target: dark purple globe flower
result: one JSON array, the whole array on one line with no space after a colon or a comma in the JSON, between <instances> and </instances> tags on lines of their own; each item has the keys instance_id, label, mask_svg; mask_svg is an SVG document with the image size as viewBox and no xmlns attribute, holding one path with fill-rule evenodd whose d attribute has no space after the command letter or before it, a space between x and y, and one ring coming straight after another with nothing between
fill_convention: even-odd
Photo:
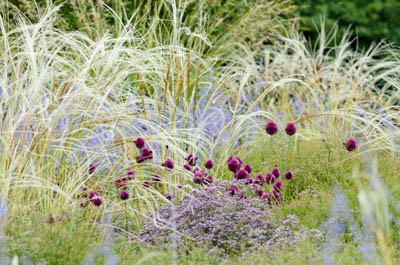
<instances>
[{"instance_id":1,"label":"dark purple globe flower","mask_svg":"<svg viewBox=\"0 0 400 265\"><path fill-rule=\"evenodd\" d=\"M228 188L227 189L228 193L233 196L234 195L238 193L239 193L239 189L234 185L232 185Z\"/></svg>"},{"instance_id":2,"label":"dark purple globe flower","mask_svg":"<svg viewBox=\"0 0 400 265\"><path fill-rule=\"evenodd\" d=\"M257 189L256 191L256 195L260 197L261 198L264 194L265 192L261 189Z\"/></svg>"},{"instance_id":3,"label":"dark purple globe flower","mask_svg":"<svg viewBox=\"0 0 400 265\"><path fill-rule=\"evenodd\" d=\"M95 164L91 163L89 166L89 171L88 169L90 175L91 174L97 169L95 168L97 168Z\"/></svg>"},{"instance_id":4,"label":"dark purple globe flower","mask_svg":"<svg viewBox=\"0 0 400 265\"><path fill-rule=\"evenodd\" d=\"M213 182L214 181L212 176L208 175L210 176L207 176L206 180L205 178L205 182L209 185L211 185Z\"/></svg>"},{"instance_id":5,"label":"dark purple globe flower","mask_svg":"<svg viewBox=\"0 0 400 265\"><path fill-rule=\"evenodd\" d=\"M273 184L275 180L275 176L271 173L268 173L266 176L266 183L269 184Z\"/></svg>"},{"instance_id":6,"label":"dark purple globe flower","mask_svg":"<svg viewBox=\"0 0 400 265\"><path fill-rule=\"evenodd\" d=\"M131 170L127 172L128 178L129 180L133 179L135 175L135 171L133 170Z\"/></svg>"},{"instance_id":7,"label":"dark purple globe flower","mask_svg":"<svg viewBox=\"0 0 400 265\"><path fill-rule=\"evenodd\" d=\"M296 133L297 129L294 123L293 122L289 122L286 127L285 130L286 134L290 136L292 136Z\"/></svg>"},{"instance_id":8,"label":"dark purple globe flower","mask_svg":"<svg viewBox=\"0 0 400 265\"><path fill-rule=\"evenodd\" d=\"M293 177L293 175L291 171L287 171L285 174L285 178L288 180L292 179Z\"/></svg>"},{"instance_id":9,"label":"dark purple globe flower","mask_svg":"<svg viewBox=\"0 0 400 265\"><path fill-rule=\"evenodd\" d=\"M282 202L280 196L279 192L278 192L275 190L272 191L274 196L276 200L279 204Z\"/></svg>"},{"instance_id":10,"label":"dark purple globe flower","mask_svg":"<svg viewBox=\"0 0 400 265\"><path fill-rule=\"evenodd\" d=\"M188 164L184 164L183 168L184 166L184 170L185 169L189 171L191 171L191 166Z\"/></svg>"},{"instance_id":11,"label":"dark purple globe flower","mask_svg":"<svg viewBox=\"0 0 400 265\"><path fill-rule=\"evenodd\" d=\"M90 200L95 198L98 197L99 197L99 193L94 191L93 191L89 193L88 197Z\"/></svg>"},{"instance_id":12,"label":"dark purple globe flower","mask_svg":"<svg viewBox=\"0 0 400 265\"><path fill-rule=\"evenodd\" d=\"M152 151L148 150L150 149L145 148L144 147L141 151L140 155L137 157L136 158L137 162L140 163L144 162L144 161L153 159L153 156Z\"/></svg>"},{"instance_id":13,"label":"dark purple globe flower","mask_svg":"<svg viewBox=\"0 0 400 265\"><path fill-rule=\"evenodd\" d=\"M145 143L144 139L139 137L139 138L136 139L135 144L138 149L142 149L145 145Z\"/></svg>"},{"instance_id":14,"label":"dark purple globe flower","mask_svg":"<svg viewBox=\"0 0 400 265\"><path fill-rule=\"evenodd\" d=\"M242 162L241 158L237 157L236 158L240 164L241 165L243 165L243 160Z\"/></svg>"},{"instance_id":15,"label":"dark purple globe flower","mask_svg":"<svg viewBox=\"0 0 400 265\"><path fill-rule=\"evenodd\" d=\"M124 190L124 192L123 190L120 194L120 198L121 200L125 200L129 199L129 193L128 192Z\"/></svg>"},{"instance_id":16,"label":"dark purple globe flower","mask_svg":"<svg viewBox=\"0 0 400 265\"><path fill-rule=\"evenodd\" d=\"M191 154L190 154L186 157L185 161L186 160L190 166L195 166L198 159L199 158L195 157Z\"/></svg>"},{"instance_id":17,"label":"dark purple globe flower","mask_svg":"<svg viewBox=\"0 0 400 265\"><path fill-rule=\"evenodd\" d=\"M250 174L252 171L252 167L248 164L247 163L244 167L245 170Z\"/></svg>"},{"instance_id":18,"label":"dark purple globe flower","mask_svg":"<svg viewBox=\"0 0 400 265\"><path fill-rule=\"evenodd\" d=\"M150 187L150 183L148 181L144 181L142 185L144 186L142 187L149 188Z\"/></svg>"},{"instance_id":19,"label":"dark purple globe flower","mask_svg":"<svg viewBox=\"0 0 400 265\"><path fill-rule=\"evenodd\" d=\"M167 168L169 169L173 169L174 167L174 163L173 165L172 159L171 161L168 157L167 160L165 160L162 164L162 166Z\"/></svg>"},{"instance_id":20,"label":"dark purple globe flower","mask_svg":"<svg viewBox=\"0 0 400 265\"><path fill-rule=\"evenodd\" d=\"M249 176L250 177L246 178L246 182L245 183L246 185L256 183L256 180L252 178Z\"/></svg>"},{"instance_id":21,"label":"dark purple globe flower","mask_svg":"<svg viewBox=\"0 0 400 265\"><path fill-rule=\"evenodd\" d=\"M274 190L277 190L275 191L280 192L282 190L283 186L283 185L282 181L279 181L275 183L274 186Z\"/></svg>"},{"instance_id":22,"label":"dark purple globe flower","mask_svg":"<svg viewBox=\"0 0 400 265\"><path fill-rule=\"evenodd\" d=\"M266 181L264 177L261 173L260 173L256 175L255 180L257 184L261 185L261 186L265 184Z\"/></svg>"},{"instance_id":23,"label":"dark purple globe flower","mask_svg":"<svg viewBox=\"0 0 400 265\"><path fill-rule=\"evenodd\" d=\"M241 180L241 179L245 179L249 177L248 172L242 167L241 169L237 171L235 175L236 179Z\"/></svg>"},{"instance_id":24,"label":"dark purple globe flower","mask_svg":"<svg viewBox=\"0 0 400 265\"><path fill-rule=\"evenodd\" d=\"M266 199L266 200L270 201L271 195L271 193L269 192L265 193L265 191L261 197L262 199Z\"/></svg>"},{"instance_id":25,"label":"dark purple globe flower","mask_svg":"<svg viewBox=\"0 0 400 265\"><path fill-rule=\"evenodd\" d=\"M96 206L99 207L102 203L102 199L99 197L95 198L90 201Z\"/></svg>"},{"instance_id":26,"label":"dark purple globe flower","mask_svg":"<svg viewBox=\"0 0 400 265\"><path fill-rule=\"evenodd\" d=\"M205 166L207 169L211 169L213 167L213 163L212 160L208 160L205 162Z\"/></svg>"},{"instance_id":27,"label":"dark purple globe flower","mask_svg":"<svg viewBox=\"0 0 400 265\"><path fill-rule=\"evenodd\" d=\"M281 174L279 170L275 164L275 167L272 171L271 173L275 176L275 179L279 178Z\"/></svg>"},{"instance_id":28,"label":"dark purple globe flower","mask_svg":"<svg viewBox=\"0 0 400 265\"><path fill-rule=\"evenodd\" d=\"M238 159L234 158L232 158L228 163L228 169L233 172L237 172L240 169L241 165L241 164Z\"/></svg>"},{"instance_id":29,"label":"dark purple globe flower","mask_svg":"<svg viewBox=\"0 0 400 265\"><path fill-rule=\"evenodd\" d=\"M154 182L160 182L161 180L161 176L157 175L154 175L152 179Z\"/></svg>"},{"instance_id":30,"label":"dark purple globe flower","mask_svg":"<svg viewBox=\"0 0 400 265\"><path fill-rule=\"evenodd\" d=\"M274 121L270 120L266 125L266 129L265 127L267 133L272 136L273 135L277 133L278 131L278 127L276 123Z\"/></svg>"},{"instance_id":31,"label":"dark purple globe flower","mask_svg":"<svg viewBox=\"0 0 400 265\"><path fill-rule=\"evenodd\" d=\"M227 163L228 163L235 157L231 156L227 159Z\"/></svg>"},{"instance_id":32,"label":"dark purple globe flower","mask_svg":"<svg viewBox=\"0 0 400 265\"><path fill-rule=\"evenodd\" d=\"M355 151L357 147L357 143L353 137L351 137L345 144L347 150L351 152L351 151Z\"/></svg>"}]
</instances>

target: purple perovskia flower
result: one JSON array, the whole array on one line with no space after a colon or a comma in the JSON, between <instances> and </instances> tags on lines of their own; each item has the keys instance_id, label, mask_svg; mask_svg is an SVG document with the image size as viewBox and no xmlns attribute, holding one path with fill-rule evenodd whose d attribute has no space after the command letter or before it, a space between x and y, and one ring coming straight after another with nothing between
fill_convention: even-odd
<instances>
[{"instance_id":1,"label":"purple perovskia flower","mask_svg":"<svg viewBox=\"0 0 400 265\"><path fill-rule=\"evenodd\" d=\"M275 167L272 171L271 173L275 176L275 179L279 178L281 174L278 168L277 167L276 165Z\"/></svg>"},{"instance_id":2,"label":"purple perovskia flower","mask_svg":"<svg viewBox=\"0 0 400 265\"><path fill-rule=\"evenodd\" d=\"M213 163L212 160L208 160L205 162L205 166L207 169L211 169L213 167Z\"/></svg>"},{"instance_id":3,"label":"purple perovskia flower","mask_svg":"<svg viewBox=\"0 0 400 265\"><path fill-rule=\"evenodd\" d=\"M90 175L91 174L97 169L95 168L97 168L95 164L91 163L89 166L89 171L88 169Z\"/></svg>"},{"instance_id":4,"label":"purple perovskia flower","mask_svg":"<svg viewBox=\"0 0 400 265\"><path fill-rule=\"evenodd\" d=\"M351 152L351 151L355 151L357 147L357 143L353 137L352 137L350 138L349 138L347 142L345 144L347 150Z\"/></svg>"},{"instance_id":5,"label":"purple perovskia flower","mask_svg":"<svg viewBox=\"0 0 400 265\"><path fill-rule=\"evenodd\" d=\"M278 127L276 123L274 121L270 120L266 125L266 129L265 127L267 133L272 136L273 135L277 133L278 131Z\"/></svg>"},{"instance_id":6,"label":"purple perovskia flower","mask_svg":"<svg viewBox=\"0 0 400 265\"><path fill-rule=\"evenodd\" d=\"M142 149L145 145L145 143L144 139L139 137L139 138L136 139L135 144L138 149Z\"/></svg>"},{"instance_id":7,"label":"purple perovskia flower","mask_svg":"<svg viewBox=\"0 0 400 265\"><path fill-rule=\"evenodd\" d=\"M273 187L274 187L274 191L275 189L278 193L279 192L282 190L283 186L283 185L282 181L279 181L275 183Z\"/></svg>"},{"instance_id":8,"label":"purple perovskia flower","mask_svg":"<svg viewBox=\"0 0 400 265\"><path fill-rule=\"evenodd\" d=\"M264 177L261 173L260 173L256 175L255 179L256 183L262 186L264 185L266 181Z\"/></svg>"},{"instance_id":9,"label":"purple perovskia flower","mask_svg":"<svg viewBox=\"0 0 400 265\"><path fill-rule=\"evenodd\" d=\"M228 163L228 169L233 172L237 172L240 169L241 165L238 159L234 158L232 158Z\"/></svg>"},{"instance_id":10,"label":"purple perovskia flower","mask_svg":"<svg viewBox=\"0 0 400 265\"><path fill-rule=\"evenodd\" d=\"M129 193L127 191L123 190L120 194L120 198L121 200L125 200L129 199Z\"/></svg>"},{"instance_id":11,"label":"purple perovskia flower","mask_svg":"<svg viewBox=\"0 0 400 265\"><path fill-rule=\"evenodd\" d=\"M171 161L168 157L167 160L166 160L162 163L162 167L163 166L169 169L173 169L174 167L174 163L173 165L172 159Z\"/></svg>"},{"instance_id":12,"label":"purple perovskia flower","mask_svg":"<svg viewBox=\"0 0 400 265\"><path fill-rule=\"evenodd\" d=\"M188 164L184 164L183 168L184 166L184 170L185 169L189 171L191 171L191 166Z\"/></svg>"},{"instance_id":13,"label":"purple perovskia flower","mask_svg":"<svg viewBox=\"0 0 400 265\"><path fill-rule=\"evenodd\" d=\"M245 170L250 174L252 171L252 167L248 164L247 163L244 167Z\"/></svg>"},{"instance_id":14,"label":"purple perovskia flower","mask_svg":"<svg viewBox=\"0 0 400 265\"><path fill-rule=\"evenodd\" d=\"M285 174L285 178L288 180L292 179L293 177L293 175L291 171L287 171Z\"/></svg>"},{"instance_id":15,"label":"purple perovskia flower","mask_svg":"<svg viewBox=\"0 0 400 265\"><path fill-rule=\"evenodd\" d=\"M289 122L286 127L285 130L286 134L290 136L292 136L296 133L297 129L294 123L293 122Z\"/></svg>"}]
</instances>

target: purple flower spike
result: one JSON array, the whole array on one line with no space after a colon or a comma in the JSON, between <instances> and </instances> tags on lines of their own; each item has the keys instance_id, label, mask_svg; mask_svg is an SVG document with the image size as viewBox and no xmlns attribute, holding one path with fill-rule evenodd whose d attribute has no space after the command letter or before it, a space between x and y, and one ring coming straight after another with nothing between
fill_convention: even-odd
<instances>
[{"instance_id":1,"label":"purple flower spike","mask_svg":"<svg viewBox=\"0 0 400 265\"><path fill-rule=\"evenodd\" d=\"M283 185L282 181L279 181L275 183L274 186L274 190L277 190L275 191L280 192L282 190L283 186Z\"/></svg>"},{"instance_id":2,"label":"purple flower spike","mask_svg":"<svg viewBox=\"0 0 400 265\"><path fill-rule=\"evenodd\" d=\"M213 163L212 160L208 160L205 162L205 166L207 169L211 169L213 167Z\"/></svg>"},{"instance_id":3,"label":"purple flower spike","mask_svg":"<svg viewBox=\"0 0 400 265\"><path fill-rule=\"evenodd\" d=\"M186 164L182 167L185 167L183 168L189 171L191 171L191 166L188 164Z\"/></svg>"},{"instance_id":4,"label":"purple flower spike","mask_svg":"<svg viewBox=\"0 0 400 265\"><path fill-rule=\"evenodd\" d=\"M287 171L285 174L285 178L288 180L292 179L293 177L293 175L291 171Z\"/></svg>"},{"instance_id":5,"label":"purple flower spike","mask_svg":"<svg viewBox=\"0 0 400 265\"><path fill-rule=\"evenodd\" d=\"M91 174L97 169L95 168L97 168L95 164L91 163L89 166L89 171L88 169L90 175Z\"/></svg>"},{"instance_id":6,"label":"purple flower spike","mask_svg":"<svg viewBox=\"0 0 400 265\"><path fill-rule=\"evenodd\" d=\"M296 133L297 129L294 123L293 122L289 122L286 127L285 130L286 134L290 136L292 136Z\"/></svg>"},{"instance_id":7,"label":"purple flower spike","mask_svg":"<svg viewBox=\"0 0 400 265\"><path fill-rule=\"evenodd\" d=\"M150 187L150 183L148 181L144 181L146 182L143 182L142 186L143 184L143 187L148 188Z\"/></svg>"},{"instance_id":8,"label":"purple flower spike","mask_svg":"<svg viewBox=\"0 0 400 265\"><path fill-rule=\"evenodd\" d=\"M145 143L144 139L139 137L139 138L136 139L135 144L138 149L142 149L145 145Z\"/></svg>"},{"instance_id":9,"label":"purple flower spike","mask_svg":"<svg viewBox=\"0 0 400 265\"><path fill-rule=\"evenodd\" d=\"M242 167L241 169L237 171L235 175L236 179L241 180L241 179L245 179L249 177L248 172Z\"/></svg>"},{"instance_id":10,"label":"purple flower spike","mask_svg":"<svg viewBox=\"0 0 400 265\"><path fill-rule=\"evenodd\" d=\"M169 168L167 169L172 169L174 168L174 164L173 164L172 160L170 160L169 158L163 162L162 165L164 167Z\"/></svg>"},{"instance_id":11,"label":"purple flower spike","mask_svg":"<svg viewBox=\"0 0 400 265\"><path fill-rule=\"evenodd\" d=\"M247 163L244 167L245 170L250 174L252 171L252 167L248 164Z\"/></svg>"},{"instance_id":12,"label":"purple flower spike","mask_svg":"<svg viewBox=\"0 0 400 265\"><path fill-rule=\"evenodd\" d=\"M120 194L120 198L121 200L125 200L129 199L129 193L128 192L124 190L124 192L123 190Z\"/></svg>"},{"instance_id":13,"label":"purple flower spike","mask_svg":"<svg viewBox=\"0 0 400 265\"><path fill-rule=\"evenodd\" d=\"M275 179L279 178L281 174L279 170L275 164L275 167L272 171L271 173L275 176Z\"/></svg>"},{"instance_id":14,"label":"purple flower spike","mask_svg":"<svg viewBox=\"0 0 400 265\"><path fill-rule=\"evenodd\" d=\"M274 121L270 120L266 125L266 129L265 127L267 133L272 136L273 135L277 133L278 131L278 127L276 123Z\"/></svg>"},{"instance_id":15,"label":"purple flower spike","mask_svg":"<svg viewBox=\"0 0 400 265\"><path fill-rule=\"evenodd\" d=\"M228 163L228 169L233 172L237 172L239 170L241 166L240 162L236 158L232 158Z\"/></svg>"},{"instance_id":16,"label":"purple flower spike","mask_svg":"<svg viewBox=\"0 0 400 265\"><path fill-rule=\"evenodd\" d=\"M346 148L349 152L354 151L355 151L357 147L357 143L353 137L351 137L345 144Z\"/></svg>"},{"instance_id":17,"label":"purple flower spike","mask_svg":"<svg viewBox=\"0 0 400 265\"><path fill-rule=\"evenodd\" d=\"M260 173L256 175L255 179L257 183L258 184L262 186L266 183L266 181L264 177L261 173Z\"/></svg>"}]
</instances>

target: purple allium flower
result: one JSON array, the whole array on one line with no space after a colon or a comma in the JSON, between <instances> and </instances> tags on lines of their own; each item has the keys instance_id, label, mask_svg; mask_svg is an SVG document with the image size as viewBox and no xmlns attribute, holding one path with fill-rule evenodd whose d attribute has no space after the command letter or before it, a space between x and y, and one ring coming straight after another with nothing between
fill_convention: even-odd
<instances>
[{"instance_id":1,"label":"purple allium flower","mask_svg":"<svg viewBox=\"0 0 400 265\"><path fill-rule=\"evenodd\" d=\"M135 144L138 149L142 149L145 145L145 143L144 139L139 137L139 138L136 139Z\"/></svg>"},{"instance_id":2,"label":"purple allium flower","mask_svg":"<svg viewBox=\"0 0 400 265\"><path fill-rule=\"evenodd\" d=\"M95 168L97 168L95 164L91 163L89 166L89 171L88 169L90 175L91 174L97 169Z\"/></svg>"},{"instance_id":3,"label":"purple allium flower","mask_svg":"<svg viewBox=\"0 0 400 265\"><path fill-rule=\"evenodd\" d=\"M204 184L205 181L207 177L207 173L203 170L197 170L194 174L193 180L195 184L200 184L200 185Z\"/></svg>"},{"instance_id":4,"label":"purple allium flower","mask_svg":"<svg viewBox=\"0 0 400 265\"><path fill-rule=\"evenodd\" d=\"M227 189L228 193L233 196L234 195L238 193L239 191L240 190L236 187L238 186L232 185L228 188Z\"/></svg>"},{"instance_id":5,"label":"purple allium flower","mask_svg":"<svg viewBox=\"0 0 400 265\"><path fill-rule=\"evenodd\" d=\"M275 180L275 176L271 173L268 173L266 176L266 183L269 184L273 184Z\"/></svg>"},{"instance_id":6,"label":"purple allium flower","mask_svg":"<svg viewBox=\"0 0 400 265\"><path fill-rule=\"evenodd\" d=\"M211 185L213 182L214 181L212 176L208 175L210 176L207 176L206 180L205 178L205 182L209 185Z\"/></svg>"},{"instance_id":7,"label":"purple allium flower","mask_svg":"<svg viewBox=\"0 0 400 265\"><path fill-rule=\"evenodd\" d=\"M127 172L128 178L129 180L133 179L135 175L135 171L133 170L131 170Z\"/></svg>"},{"instance_id":8,"label":"purple allium flower","mask_svg":"<svg viewBox=\"0 0 400 265\"><path fill-rule=\"evenodd\" d=\"M244 168L245 167L240 168L235 174L235 178L239 180L248 178L249 177L248 173Z\"/></svg>"},{"instance_id":9,"label":"purple allium flower","mask_svg":"<svg viewBox=\"0 0 400 265\"><path fill-rule=\"evenodd\" d=\"M227 163L228 163L235 157L231 156L227 159Z\"/></svg>"},{"instance_id":10,"label":"purple allium flower","mask_svg":"<svg viewBox=\"0 0 400 265\"><path fill-rule=\"evenodd\" d=\"M266 125L266 129L265 127L267 133L272 136L273 135L277 133L278 131L278 127L276 123L274 121L270 120Z\"/></svg>"},{"instance_id":11,"label":"purple allium flower","mask_svg":"<svg viewBox=\"0 0 400 265\"><path fill-rule=\"evenodd\" d=\"M91 201L95 206L99 207L102 203L102 199L99 197L97 197L91 200Z\"/></svg>"},{"instance_id":12,"label":"purple allium flower","mask_svg":"<svg viewBox=\"0 0 400 265\"><path fill-rule=\"evenodd\" d=\"M261 189L257 189L256 191L256 195L260 197L261 198L265 192Z\"/></svg>"},{"instance_id":13,"label":"purple allium flower","mask_svg":"<svg viewBox=\"0 0 400 265\"><path fill-rule=\"evenodd\" d=\"M208 160L205 162L205 166L207 169L211 169L213 167L213 163L212 160Z\"/></svg>"},{"instance_id":14,"label":"purple allium flower","mask_svg":"<svg viewBox=\"0 0 400 265\"><path fill-rule=\"evenodd\" d=\"M283 186L283 185L282 181L279 181L275 183L273 187L274 187L274 191L275 189L278 193L279 192L282 190Z\"/></svg>"},{"instance_id":15,"label":"purple allium flower","mask_svg":"<svg viewBox=\"0 0 400 265\"><path fill-rule=\"evenodd\" d=\"M281 174L279 170L275 164L275 167L272 171L271 173L275 176L275 179L279 178Z\"/></svg>"},{"instance_id":16,"label":"purple allium flower","mask_svg":"<svg viewBox=\"0 0 400 265\"><path fill-rule=\"evenodd\" d=\"M195 166L198 158L193 156L194 155L190 154L186 157L185 161L186 160L190 166Z\"/></svg>"},{"instance_id":17,"label":"purple allium flower","mask_svg":"<svg viewBox=\"0 0 400 265\"><path fill-rule=\"evenodd\" d=\"M261 186L265 184L266 181L264 177L261 173L260 173L256 175L255 180L257 184L261 185Z\"/></svg>"},{"instance_id":18,"label":"purple allium flower","mask_svg":"<svg viewBox=\"0 0 400 265\"><path fill-rule=\"evenodd\" d=\"M245 170L250 174L252 171L252 167L248 164L247 163L244 167Z\"/></svg>"},{"instance_id":19,"label":"purple allium flower","mask_svg":"<svg viewBox=\"0 0 400 265\"><path fill-rule=\"evenodd\" d=\"M250 177L246 178L246 182L245 183L246 185L256 183L256 180L252 178L249 176Z\"/></svg>"},{"instance_id":20,"label":"purple allium flower","mask_svg":"<svg viewBox=\"0 0 400 265\"><path fill-rule=\"evenodd\" d=\"M171 161L168 157L167 160L165 160L162 164L162 166L167 168L169 169L173 169L174 167L174 163L173 165L172 159Z\"/></svg>"},{"instance_id":21,"label":"purple allium flower","mask_svg":"<svg viewBox=\"0 0 400 265\"><path fill-rule=\"evenodd\" d=\"M127 186L128 178L126 177L122 178L117 179L115 182L114 181L116 187L118 188L125 187Z\"/></svg>"},{"instance_id":22,"label":"purple allium flower","mask_svg":"<svg viewBox=\"0 0 400 265\"><path fill-rule=\"evenodd\" d=\"M293 175L291 171L287 171L285 174L285 178L288 180L292 179L293 177Z\"/></svg>"},{"instance_id":23,"label":"purple allium flower","mask_svg":"<svg viewBox=\"0 0 400 265\"><path fill-rule=\"evenodd\" d=\"M172 198L172 194L168 192L169 193L165 194L165 198L168 200L171 200Z\"/></svg>"},{"instance_id":24,"label":"purple allium flower","mask_svg":"<svg viewBox=\"0 0 400 265\"><path fill-rule=\"evenodd\" d=\"M293 122L289 122L286 127L285 130L286 134L290 136L292 136L296 133L297 129L294 123Z\"/></svg>"},{"instance_id":25,"label":"purple allium flower","mask_svg":"<svg viewBox=\"0 0 400 265\"><path fill-rule=\"evenodd\" d=\"M351 152L351 151L355 151L357 147L357 143L353 137L351 137L345 144L347 150Z\"/></svg>"},{"instance_id":26,"label":"purple allium flower","mask_svg":"<svg viewBox=\"0 0 400 265\"><path fill-rule=\"evenodd\" d=\"M149 159L149 160L153 159L153 156L152 151L148 150L150 149L145 148L144 147L141 151L140 155L137 157L136 158L137 162L140 163L144 162L144 161Z\"/></svg>"},{"instance_id":27,"label":"purple allium flower","mask_svg":"<svg viewBox=\"0 0 400 265\"><path fill-rule=\"evenodd\" d=\"M228 169L233 172L237 172L240 169L241 165L241 164L238 159L234 158L232 158L228 163Z\"/></svg>"},{"instance_id":28,"label":"purple allium flower","mask_svg":"<svg viewBox=\"0 0 400 265\"><path fill-rule=\"evenodd\" d=\"M193 171L194 175L197 171L201 170L200 169L196 167Z\"/></svg>"},{"instance_id":29,"label":"purple allium flower","mask_svg":"<svg viewBox=\"0 0 400 265\"><path fill-rule=\"evenodd\" d=\"M154 175L152 179L154 182L160 182L161 180L161 176L157 175Z\"/></svg>"},{"instance_id":30,"label":"purple allium flower","mask_svg":"<svg viewBox=\"0 0 400 265\"><path fill-rule=\"evenodd\" d=\"M191 171L191 166L188 164L184 164L183 168L184 166L184 170L185 169L189 171Z\"/></svg>"},{"instance_id":31,"label":"purple allium flower","mask_svg":"<svg viewBox=\"0 0 400 265\"><path fill-rule=\"evenodd\" d=\"M236 157L236 158L242 167L243 163L243 162L240 157Z\"/></svg>"},{"instance_id":32,"label":"purple allium flower","mask_svg":"<svg viewBox=\"0 0 400 265\"><path fill-rule=\"evenodd\" d=\"M272 191L275 198L278 203L281 203L281 200L279 192L278 193L275 189Z\"/></svg>"},{"instance_id":33,"label":"purple allium flower","mask_svg":"<svg viewBox=\"0 0 400 265\"><path fill-rule=\"evenodd\" d=\"M148 181L144 181L142 185L144 186L142 187L149 188L150 187L150 183Z\"/></svg>"},{"instance_id":34,"label":"purple allium flower","mask_svg":"<svg viewBox=\"0 0 400 265\"><path fill-rule=\"evenodd\" d=\"M125 200L129 199L129 193L127 191L123 190L120 194L120 198L121 200Z\"/></svg>"},{"instance_id":35,"label":"purple allium flower","mask_svg":"<svg viewBox=\"0 0 400 265\"><path fill-rule=\"evenodd\" d=\"M268 199L266 200L270 201L271 195L271 193L269 192L265 193L265 191L261 197L263 199Z\"/></svg>"}]
</instances>

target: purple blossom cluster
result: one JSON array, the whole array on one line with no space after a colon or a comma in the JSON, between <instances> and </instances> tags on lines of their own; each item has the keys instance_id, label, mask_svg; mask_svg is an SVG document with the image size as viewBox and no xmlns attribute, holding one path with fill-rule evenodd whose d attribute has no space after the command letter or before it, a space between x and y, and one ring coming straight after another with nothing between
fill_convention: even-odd
<instances>
[{"instance_id":1,"label":"purple blossom cluster","mask_svg":"<svg viewBox=\"0 0 400 265\"><path fill-rule=\"evenodd\" d=\"M260 246L264 246L273 245L275 241L281 243L286 240L292 243L297 238L295 230L289 227L283 228L278 225L278 220L272 215L271 205L266 204L264 200L258 197L244 199L239 196L225 196L233 193L225 188L236 186L242 190L250 190L249 186L245 184L243 180L232 182L216 180L212 186L206 186L195 189L185 195L180 203L176 205L166 204L160 207L157 212L152 215L152 220L144 225L138 237L151 244L168 242L172 233L171 229L172 225L179 231L177 241L178 245L184 247L188 240L193 240L200 245L210 248L220 248L228 252L238 252L244 249L254 248ZM277 232L280 233L277 237Z\"/></svg>"}]
</instances>

